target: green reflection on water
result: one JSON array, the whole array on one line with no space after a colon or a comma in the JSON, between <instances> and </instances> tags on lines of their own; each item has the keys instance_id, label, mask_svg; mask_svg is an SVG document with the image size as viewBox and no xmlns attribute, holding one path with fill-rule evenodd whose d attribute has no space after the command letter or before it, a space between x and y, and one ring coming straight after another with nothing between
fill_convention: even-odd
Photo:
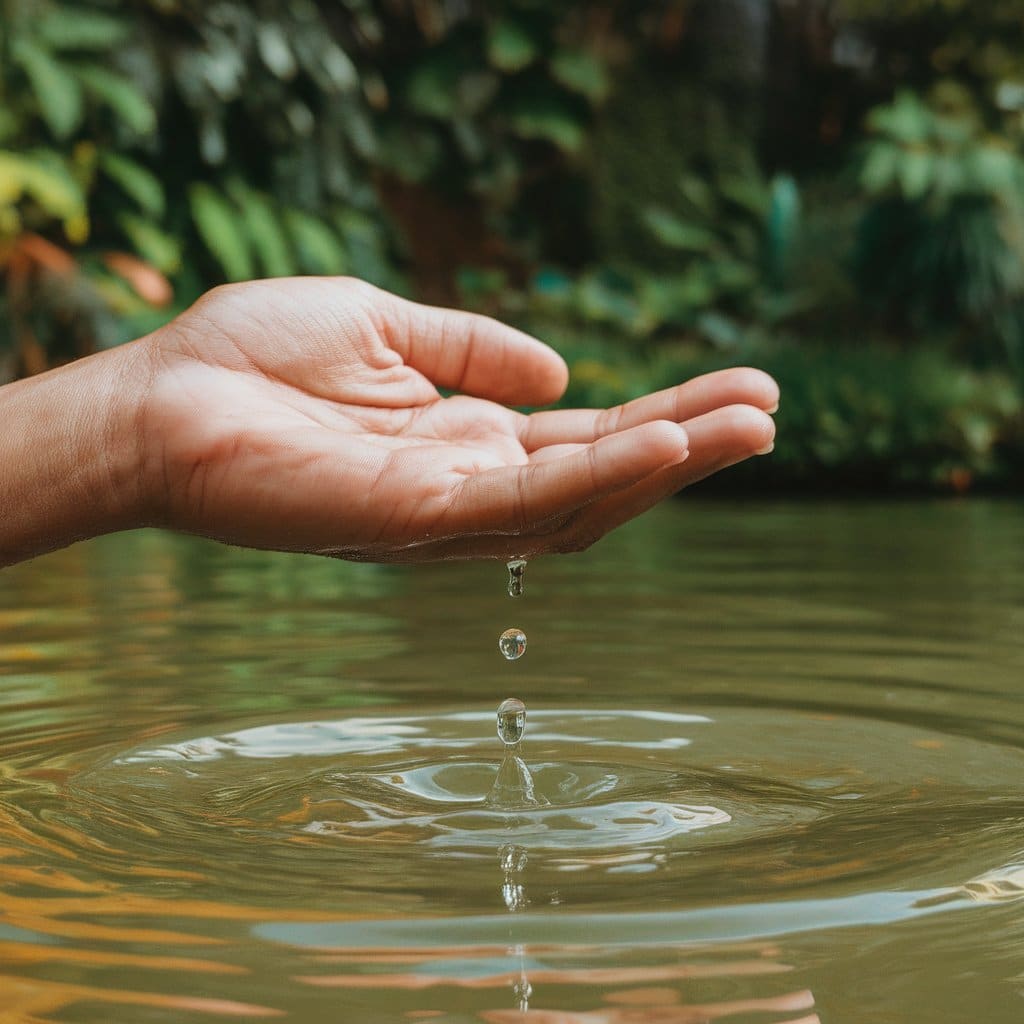
<instances>
[{"instance_id":1,"label":"green reflection on water","mask_svg":"<svg viewBox=\"0 0 1024 1024\"><path fill-rule=\"evenodd\" d=\"M503 563L387 568L232 549L151 532L101 539L0 573L0 981L17 1019L160 1020L268 1008L312 1020L400 1019L403 1012L440 1011L450 1020L501 1020L524 965L534 972L532 1008L612 1013L653 988L676 1007L716 1004L722 1019L842 1020L1020 1019L1014 955L1024 937L1015 908L1024 852L1019 780L1024 770L1024 518L1017 503L678 503L655 511L582 556L531 561L529 592L514 603L516 623L530 636L530 657L506 665L493 647L512 610ZM492 709L508 695L527 701L532 723L522 755L549 796L545 820L493 820L472 805L500 762ZM498 838L515 836L526 916L516 926L503 900ZM194 749L235 736L257 738L213 761L122 761L132 750ZM708 828L676 828L675 806L699 808ZM321 954L296 938L318 934L344 948ZM909 912L921 893L959 896ZM322 737L316 755L304 747L303 728ZM331 731L350 738L332 754ZM567 848L543 842L542 825Z\"/></svg>"}]
</instances>

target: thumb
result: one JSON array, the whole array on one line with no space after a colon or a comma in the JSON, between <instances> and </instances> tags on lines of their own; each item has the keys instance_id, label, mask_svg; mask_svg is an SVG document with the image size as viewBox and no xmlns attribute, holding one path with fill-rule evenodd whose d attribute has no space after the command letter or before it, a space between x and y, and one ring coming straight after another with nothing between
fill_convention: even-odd
<instances>
[{"instance_id":1,"label":"thumb","mask_svg":"<svg viewBox=\"0 0 1024 1024\"><path fill-rule=\"evenodd\" d=\"M384 311L388 320L386 336L390 345L406 363L438 386L505 404L524 405L543 405L557 400L564 392L568 382L568 369L563 359L552 349L535 338L486 316L416 303L389 294Z\"/></svg>"}]
</instances>

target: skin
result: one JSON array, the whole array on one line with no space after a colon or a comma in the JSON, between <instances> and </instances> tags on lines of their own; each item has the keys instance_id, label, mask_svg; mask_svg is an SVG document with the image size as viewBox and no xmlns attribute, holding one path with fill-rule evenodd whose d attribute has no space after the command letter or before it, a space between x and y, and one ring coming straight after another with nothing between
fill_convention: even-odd
<instances>
[{"instance_id":1,"label":"skin","mask_svg":"<svg viewBox=\"0 0 1024 1024\"><path fill-rule=\"evenodd\" d=\"M772 446L779 389L765 373L747 367L720 371L612 409L539 411L528 416L508 407L549 405L563 393L569 376L563 360L543 343L486 317L414 304L352 278L299 278L252 282L215 289L167 326L145 338L0 390L0 566L98 534L143 526L160 526L246 546L308 552L361 560L410 562L578 551L681 488Z\"/></svg>"}]
</instances>

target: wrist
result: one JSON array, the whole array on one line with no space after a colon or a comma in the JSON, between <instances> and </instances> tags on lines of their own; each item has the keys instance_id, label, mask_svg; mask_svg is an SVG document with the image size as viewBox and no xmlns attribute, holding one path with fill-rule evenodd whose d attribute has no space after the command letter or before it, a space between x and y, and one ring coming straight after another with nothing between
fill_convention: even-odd
<instances>
[{"instance_id":1,"label":"wrist","mask_svg":"<svg viewBox=\"0 0 1024 1024\"><path fill-rule=\"evenodd\" d=\"M148 512L139 423L148 382L146 350L132 345L93 356L0 389L0 513L0 565L12 563L89 537L146 524Z\"/></svg>"}]
</instances>

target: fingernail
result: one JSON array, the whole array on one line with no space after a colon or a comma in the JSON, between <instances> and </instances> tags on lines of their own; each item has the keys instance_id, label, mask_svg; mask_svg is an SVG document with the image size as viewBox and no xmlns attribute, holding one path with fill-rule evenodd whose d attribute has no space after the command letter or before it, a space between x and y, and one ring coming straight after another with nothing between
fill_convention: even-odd
<instances>
[{"instance_id":1,"label":"fingernail","mask_svg":"<svg viewBox=\"0 0 1024 1024\"><path fill-rule=\"evenodd\" d=\"M755 452L756 455L765 455L769 454L773 451L775 446L773 441L765 447Z\"/></svg>"},{"instance_id":2,"label":"fingernail","mask_svg":"<svg viewBox=\"0 0 1024 1024\"><path fill-rule=\"evenodd\" d=\"M777 401L773 406L765 410L768 414L773 414L779 411L779 402Z\"/></svg>"}]
</instances>

